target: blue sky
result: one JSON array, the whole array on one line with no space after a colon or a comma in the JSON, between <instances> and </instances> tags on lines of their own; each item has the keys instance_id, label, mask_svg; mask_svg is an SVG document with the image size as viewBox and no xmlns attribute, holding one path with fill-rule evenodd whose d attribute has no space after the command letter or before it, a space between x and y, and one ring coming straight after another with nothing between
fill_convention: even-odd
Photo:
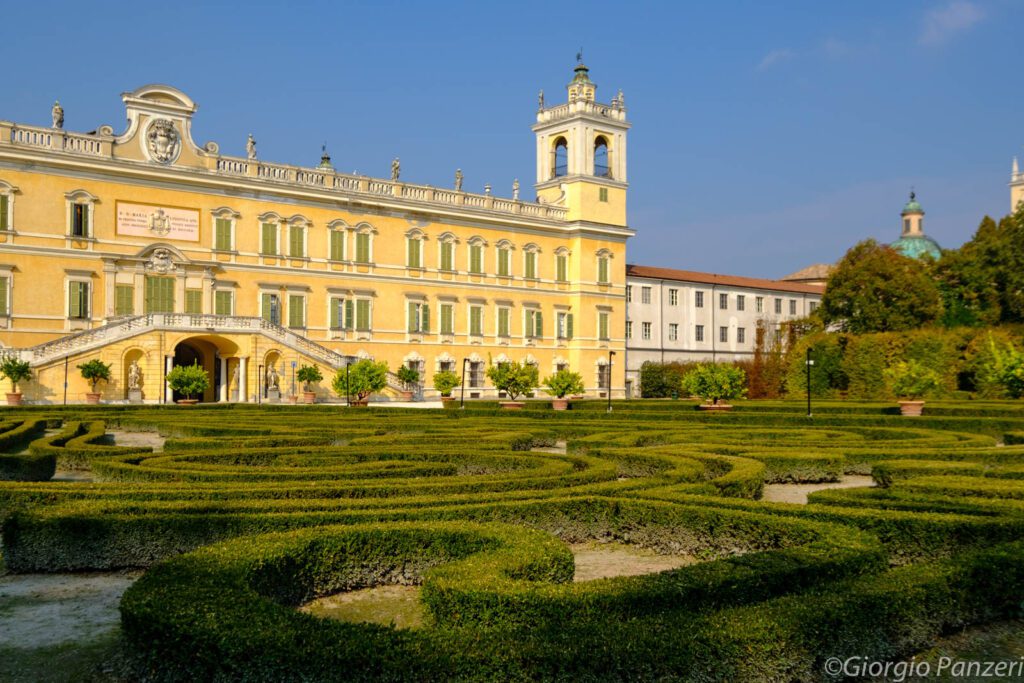
<instances>
[{"instance_id":1,"label":"blue sky","mask_svg":"<svg viewBox=\"0 0 1024 683\"><path fill-rule=\"evenodd\" d=\"M466 190L481 191L485 182L506 197L516 176L527 189L535 181L531 126L540 87L550 103L562 100L580 46L604 102L622 87L633 126L629 146L629 216L638 236L629 242L629 262L776 278L811 263L837 260L850 245L868 236L888 241L898 237L900 209L912 184L926 210L926 231L948 247L967 240L984 214L1000 216L1009 211L1008 178L1012 155L1024 156L1024 105L1019 66L1024 3L1007 0L941 0L933 1L644 3L603 2L431 3L83 3L7 4L0 13L5 35L0 51L5 70L0 119L48 125L50 104L60 98L70 130L91 130L104 123L123 129L121 92L155 81L183 89L201 105L193 125L196 142L217 141L226 154L243 154L246 133L255 133L261 159L315 165L325 140L338 170L386 176L392 156L402 157L402 180L449 186L456 166L464 169Z\"/></svg>"}]
</instances>

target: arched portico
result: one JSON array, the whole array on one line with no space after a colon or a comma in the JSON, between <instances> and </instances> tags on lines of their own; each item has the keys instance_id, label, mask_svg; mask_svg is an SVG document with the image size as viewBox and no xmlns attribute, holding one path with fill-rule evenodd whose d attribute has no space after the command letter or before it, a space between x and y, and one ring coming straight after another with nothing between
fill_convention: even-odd
<instances>
[{"instance_id":1,"label":"arched portico","mask_svg":"<svg viewBox=\"0 0 1024 683\"><path fill-rule=\"evenodd\" d=\"M236 343L220 335L192 335L178 340L172 347L173 353L167 356L167 369L168 373L173 367L197 364L206 371L210 380L210 385L203 395L198 397L201 402L226 402L230 400L236 400L239 395L244 396L244 387L236 386L241 382L239 370L244 373L244 364L238 356L239 348ZM167 387L167 398L169 402L175 401L181 397Z\"/></svg>"}]
</instances>

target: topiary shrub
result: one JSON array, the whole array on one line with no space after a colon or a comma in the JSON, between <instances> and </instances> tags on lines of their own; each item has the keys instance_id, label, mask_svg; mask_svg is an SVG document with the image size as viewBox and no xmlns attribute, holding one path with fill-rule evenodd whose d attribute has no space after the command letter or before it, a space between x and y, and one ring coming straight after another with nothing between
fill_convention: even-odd
<instances>
[{"instance_id":1,"label":"topiary shrub","mask_svg":"<svg viewBox=\"0 0 1024 683\"><path fill-rule=\"evenodd\" d=\"M201 394L207 390L210 384L208 374L197 362L190 366L176 366L168 373L166 379L172 390L181 394L188 400L193 399L196 395Z\"/></svg>"},{"instance_id":2,"label":"topiary shrub","mask_svg":"<svg viewBox=\"0 0 1024 683\"><path fill-rule=\"evenodd\" d=\"M111 375L111 365L103 362L98 359L93 359L77 366L83 378L91 383L91 393L96 393L96 386L99 381L109 382Z\"/></svg>"},{"instance_id":3,"label":"topiary shrub","mask_svg":"<svg viewBox=\"0 0 1024 683\"><path fill-rule=\"evenodd\" d=\"M561 399L568 395L574 395L583 393L584 389L583 380L580 374L566 369L562 369L544 379L543 383L546 388L547 393L559 399Z\"/></svg>"},{"instance_id":4,"label":"topiary shrub","mask_svg":"<svg viewBox=\"0 0 1024 683\"><path fill-rule=\"evenodd\" d=\"M366 358L346 367L339 368L332 383L332 387L339 396L355 396L357 401L361 402L365 400L373 393L383 390L387 385L387 376L388 368L385 362L375 362Z\"/></svg>"},{"instance_id":5,"label":"topiary shrub","mask_svg":"<svg viewBox=\"0 0 1024 683\"><path fill-rule=\"evenodd\" d=\"M442 397L450 397L452 390L461 385L461 380L457 374L451 371L438 371L433 376L433 386L435 390L439 392Z\"/></svg>"},{"instance_id":6,"label":"topiary shrub","mask_svg":"<svg viewBox=\"0 0 1024 683\"><path fill-rule=\"evenodd\" d=\"M514 401L519 396L524 394L538 386L538 371L536 366L517 362L507 362L490 366L487 370L487 376L499 391L504 391L508 396L509 400Z\"/></svg>"},{"instance_id":7,"label":"topiary shrub","mask_svg":"<svg viewBox=\"0 0 1024 683\"><path fill-rule=\"evenodd\" d=\"M304 391L311 392L310 384L311 385L319 382L324 378L319 368L315 366L304 365L298 370L296 375L298 380L304 383Z\"/></svg>"},{"instance_id":8,"label":"topiary shrub","mask_svg":"<svg viewBox=\"0 0 1024 683\"><path fill-rule=\"evenodd\" d=\"M743 370L730 364L712 363L701 363L683 377L683 387L689 394L698 396L710 403L717 404L720 400L738 398L746 394L746 378Z\"/></svg>"}]
</instances>

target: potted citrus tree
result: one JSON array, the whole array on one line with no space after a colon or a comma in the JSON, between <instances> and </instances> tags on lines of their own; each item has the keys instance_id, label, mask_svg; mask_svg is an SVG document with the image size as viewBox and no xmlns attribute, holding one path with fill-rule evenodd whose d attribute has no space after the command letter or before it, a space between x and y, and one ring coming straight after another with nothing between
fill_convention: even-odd
<instances>
[{"instance_id":1,"label":"potted citrus tree","mask_svg":"<svg viewBox=\"0 0 1024 683\"><path fill-rule=\"evenodd\" d=\"M901 415L908 416L919 416L923 414L924 396L941 388L941 383L938 373L915 360L898 362L885 370L884 375L892 391L898 396Z\"/></svg>"},{"instance_id":2,"label":"potted citrus tree","mask_svg":"<svg viewBox=\"0 0 1024 683\"><path fill-rule=\"evenodd\" d=\"M197 362L190 366L176 366L166 375L166 380L173 391L180 393L186 398L176 400L179 405L194 405L199 402L195 397L208 389L210 383L208 374Z\"/></svg>"},{"instance_id":3,"label":"potted citrus tree","mask_svg":"<svg viewBox=\"0 0 1024 683\"><path fill-rule=\"evenodd\" d=\"M91 391L86 393L86 400L88 404L98 404L101 396L96 389L97 383L101 381L105 382L109 382L111 375L111 365L103 362L97 358L77 366L83 378L91 384Z\"/></svg>"},{"instance_id":4,"label":"potted citrus tree","mask_svg":"<svg viewBox=\"0 0 1024 683\"><path fill-rule=\"evenodd\" d=\"M333 390L341 397L349 397L352 406L365 407L368 403L368 398L372 393L381 391L387 384L387 376L388 368L385 362L375 362L368 359L364 359L346 367L339 368L332 383Z\"/></svg>"},{"instance_id":5,"label":"potted citrus tree","mask_svg":"<svg viewBox=\"0 0 1024 683\"><path fill-rule=\"evenodd\" d=\"M452 391L457 387L461 385L461 380L455 372L447 370L436 372L433 376L433 386L435 390L439 392L443 403L447 403L454 400L451 395Z\"/></svg>"},{"instance_id":6,"label":"potted citrus tree","mask_svg":"<svg viewBox=\"0 0 1024 683\"><path fill-rule=\"evenodd\" d=\"M403 383L404 387L402 394L403 400L412 400L416 386L419 381L420 377L418 370L405 365L401 365L396 373L399 380Z\"/></svg>"},{"instance_id":7,"label":"potted citrus tree","mask_svg":"<svg viewBox=\"0 0 1024 683\"><path fill-rule=\"evenodd\" d=\"M552 409L562 411L567 410L569 406L569 400L566 396L582 394L584 390L583 380L581 374L565 369L561 369L545 379L543 383L547 392L554 397L552 401Z\"/></svg>"},{"instance_id":8,"label":"potted citrus tree","mask_svg":"<svg viewBox=\"0 0 1024 683\"><path fill-rule=\"evenodd\" d=\"M298 371L296 376L304 385L304 391L303 395L305 403L310 404L315 403L316 393L311 389L311 385L319 382L324 378L320 370L317 366L303 365Z\"/></svg>"},{"instance_id":9,"label":"potted citrus tree","mask_svg":"<svg viewBox=\"0 0 1024 683\"><path fill-rule=\"evenodd\" d=\"M730 364L718 363L701 363L685 374L682 379L682 388L688 393L704 399L705 403L699 405L698 409L705 410L724 411L733 409L731 404L721 402L741 397L746 394L746 376L744 371L740 368Z\"/></svg>"},{"instance_id":10,"label":"potted citrus tree","mask_svg":"<svg viewBox=\"0 0 1024 683\"><path fill-rule=\"evenodd\" d=\"M521 409L525 404L515 399L538 386L538 371L536 366L517 362L505 362L489 366L487 370L487 376L498 390L505 392L509 400L500 402L502 409Z\"/></svg>"},{"instance_id":11,"label":"potted citrus tree","mask_svg":"<svg viewBox=\"0 0 1024 683\"><path fill-rule=\"evenodd\" d=\"M18 384L29 380L32 375L29 362L21 360L12 356L7 356L0 363L0 376L5 377L11 381L11 392L6 393L7 405L12 406L17 406L22 404L22 394L18 390Z\"/></svg>"}]
</instances>

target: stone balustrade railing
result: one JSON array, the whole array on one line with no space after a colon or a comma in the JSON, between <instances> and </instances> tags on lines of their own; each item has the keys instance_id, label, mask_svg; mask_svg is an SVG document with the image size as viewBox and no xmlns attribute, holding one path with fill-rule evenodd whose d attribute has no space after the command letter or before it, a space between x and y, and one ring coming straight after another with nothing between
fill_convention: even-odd
<instances>
[{"instance_id":1,"label":"stone balustrade railing","mask_svg":"<svg viewBox=\"0 0 1024 683\"><path fill-rule=\"evenodd\" d=\"M487 194L478 194L375 178L338 173L330 169L301 167L219 155L211 142L200 154L207 164L201 171L218 175L255 178L271 182L321 188L355 194L394 197L414 202L455 206L556 221L566 221L567 209L561 206L500 198ZM98 158L113 158L114 137L110 128L105 126L93 134L72 133L59 129L17 125L0 121L0 146L7 144ZM623 115L623 109L582 101L542 111L539 116L561 111L563 107L589 106L601 115L617 117Z\"/></svg>"}]
</instances>

